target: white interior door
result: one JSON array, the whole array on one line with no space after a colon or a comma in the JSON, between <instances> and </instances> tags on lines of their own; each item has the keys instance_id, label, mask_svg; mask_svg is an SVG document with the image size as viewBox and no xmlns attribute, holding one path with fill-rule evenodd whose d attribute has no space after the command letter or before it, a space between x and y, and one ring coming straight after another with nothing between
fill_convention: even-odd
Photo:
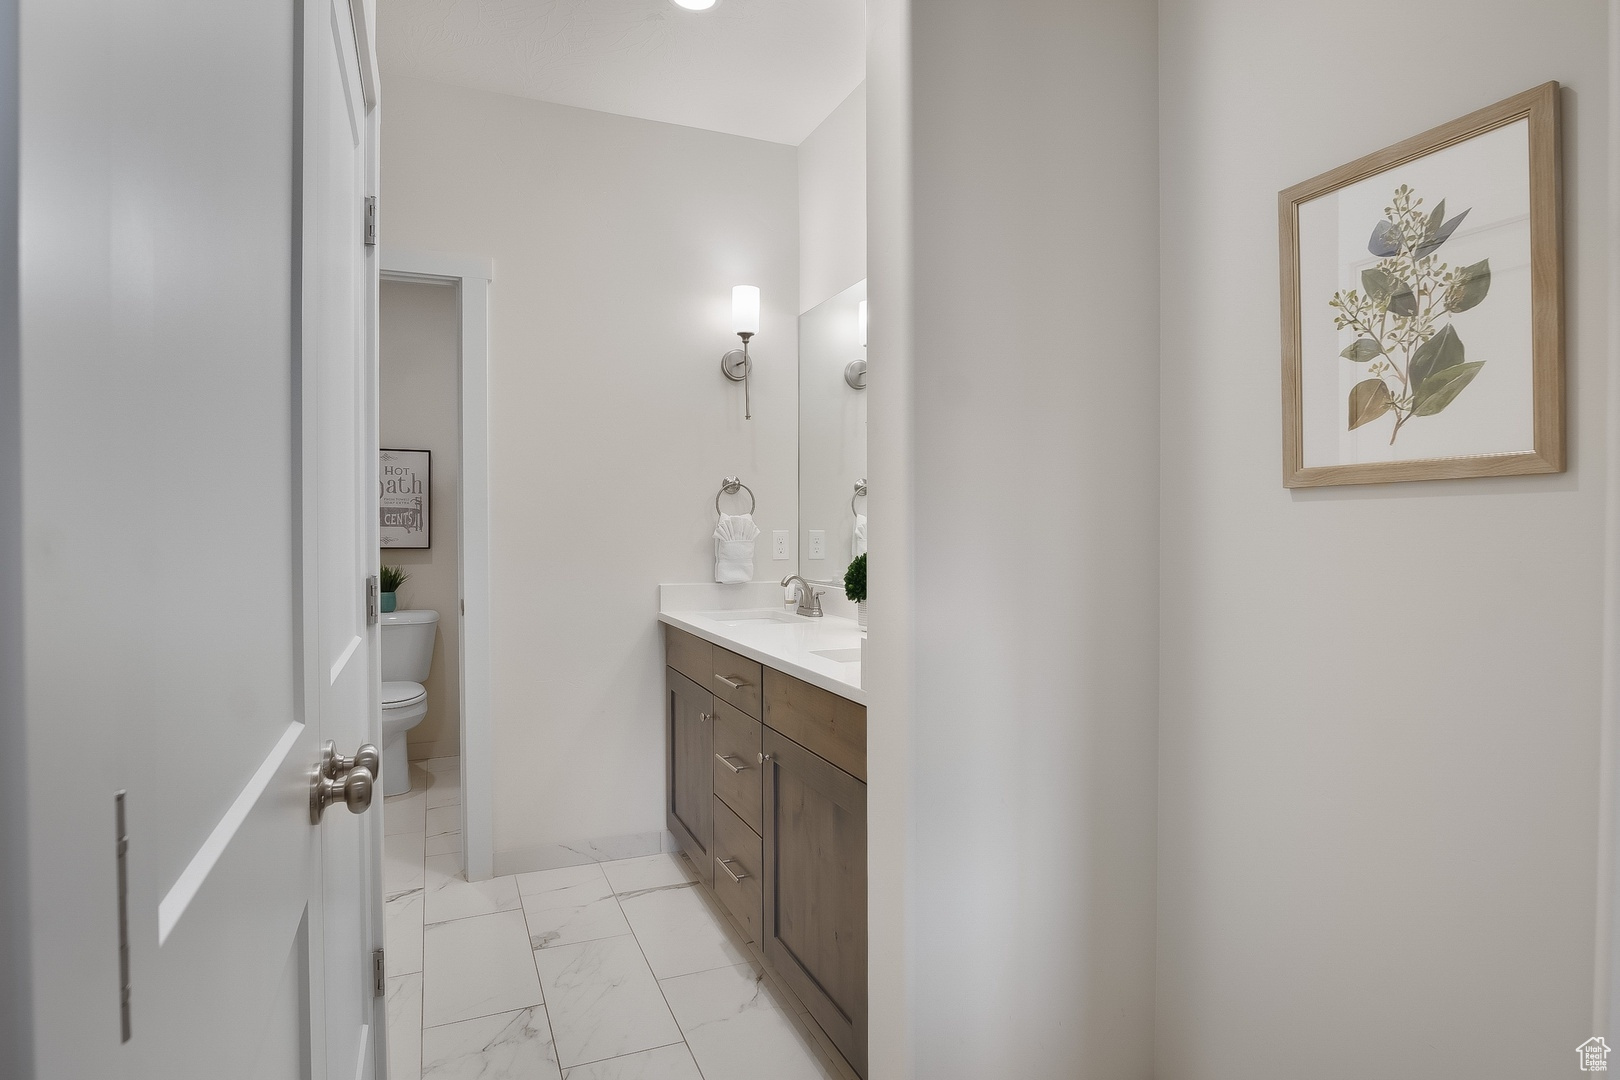
<instances>
[{"instance_id":1,"label":"white interior door","mask_svg":"<svg viewBox=\"0 0 1620 1080\"><path fill-rule=\"evenodd\" d=\"M316 571L304 578L310 707L320 715L323 735L347 755L362 742L380 746L379 641L367 585L378 564L376 393L373 343L375 268L365 243L368 125L349 0L305 0L306 154L304 318L304 510L312 525L305 533L306 561ZM323 826L326 1054L329 1077L368 1077L383 1071L381 975L372 947L381 945L381 815L380 811L360 817L334 812Z\"/></svg>"},{"instance_id":2,"label":"white interior door","mask_svg":"<svg viewBox=\"0 0 1620 1080\"><path fill-rule=\"evenodd\" d=\"M353 815L340 803L312 825L309 782L326 738L347 754L376 737L376 639L366 620L362 583L376 551L364 510L372 429L371 304L359 210L373 142L358 90L347 0L182 1L40 0L26 4L22 23L21 250L24 609L34 1056L39 1080L228 1078L336 1080L380 1074L370 954L380 939L380 812ZM121 800L128 839L120 860L113 822Z\"/></svg>"}]
</instances>

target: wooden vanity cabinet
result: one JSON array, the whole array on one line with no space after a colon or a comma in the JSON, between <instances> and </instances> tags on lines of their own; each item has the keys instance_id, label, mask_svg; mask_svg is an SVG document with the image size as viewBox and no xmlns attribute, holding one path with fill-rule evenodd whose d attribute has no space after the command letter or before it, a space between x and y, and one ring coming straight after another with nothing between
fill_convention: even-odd
<instances>
[{"instance_id":1,"label":"wooden vanity cabinet","mask_svg":"<svg viewBox=\"0 0 1620 1080\"><path fill-rule=\"evenodd\" d=\"M762 948L766 958L856 1070L865 1075L867 1045L867 851L866 784L771 728L765 731Z\"/></svg>"},{"instance_id":2,"label":"wooden vanity cabinet","mask_svg":"<svg viewBox=\"0 0 1620 1080\"><path fill-rule=\"evenodd\" d=\"M666 625L667 656L668 824L708 887L859 1074L866 1075L867 1036L866 713L864 706Z\"/></svg>"},{"instance_id":3,"label":"wooden vanity cabinet","mask_svg":"<svg viewBox=\"0 0 1620 1080\"><path fill-rule=\"evenodd\" d=\"M668 826L707 885L713 887L713 838L712 733L713 695L671 666L666 669L666 727L667 752L666 818Z\"/></svg>"}]
</instances>

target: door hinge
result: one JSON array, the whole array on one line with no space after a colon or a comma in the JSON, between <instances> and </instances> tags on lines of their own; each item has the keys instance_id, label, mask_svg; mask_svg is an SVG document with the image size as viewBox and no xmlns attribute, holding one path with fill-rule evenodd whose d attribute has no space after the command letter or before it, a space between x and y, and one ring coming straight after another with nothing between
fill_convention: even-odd
<instances>
[{"instance_id":1,"label":"door hinge","mask_svg":"<svg viewBox=\"0 0 1620 1080\"><path fill-rule=\"evenodd\" d=\"M366 246L377 246L377 196L366 196L364 200L364 241Z\"/></svg>"},{"instance_id":2,"label":"door hinge","mask_svg":"<svg viewBox=\"0 0 1620 1080\"><path fill-rule=\"evenodd\" d=\"M121 1043L128 1043L132 1035L131 1009L132 983L130 969L130 946L128 912L128 886L127 857L129 845L125 809L126 791L120 790L115 795L116 837L116 877L119 954Z\"/></svg>"},{"instance_id":3,"label":"door hinge","mask_svg":"<svg viewBox=\"0 0 1620 1080\"><path fill-rule=\"evenodd\" d=\"M373 951L373 988L375 997L383 997L386 991L385 968L385 950L379 947Z\"/></svg>"},{"instance_id":4,"label":"door hinge","mask_svg":"<svg viewBox=\"0 0 1620 1080\"><path fill-rule=\"evenodd\" d=\"M379 610L379 578L375 575L367 578L365 583L364 604L367 625L374 625L378 620Z\"/></svg>"}]
</instances>

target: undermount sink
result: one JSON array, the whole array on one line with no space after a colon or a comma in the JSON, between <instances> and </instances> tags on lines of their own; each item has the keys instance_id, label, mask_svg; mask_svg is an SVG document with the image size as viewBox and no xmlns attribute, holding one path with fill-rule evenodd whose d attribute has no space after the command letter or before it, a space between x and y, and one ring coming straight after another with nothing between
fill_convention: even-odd
<instances>
[{"instance_id":1,"label":"undermount sink","mask_svg":"<svg viewBox=\"0 0 1620 1080\"><path fill-rule=\"evenodd\" d=\"M811 654L840 663L860 663L862 649L858 648L823 650L813 650Z\"/></svg>"},{"instance_id":2,"label":"undermount sink","mask_svg":"<svg viewBox=\"0 0 1620 1080\"><path fill-rule=\"evenodd\" d=\"M805 621L799 617L784 611L768 610L754 610L750 611L722 611L702 613L703 617L725 625L741 625L749 623L773 622L778 623L795 623Z\"/></svg>"}]
</instances>

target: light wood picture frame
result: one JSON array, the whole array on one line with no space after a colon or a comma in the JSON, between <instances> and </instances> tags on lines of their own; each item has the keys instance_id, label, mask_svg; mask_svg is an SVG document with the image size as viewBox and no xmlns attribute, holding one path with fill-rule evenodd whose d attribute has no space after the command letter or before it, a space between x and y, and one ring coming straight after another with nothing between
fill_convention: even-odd
<instances>
[{"instance_id":1,"label":"light wood picture frame","mask_svg":"<svg viewBox=\"0 0 1620 1080\"><path fill-rule=\"evenodd\" d=\"M1566 468L1559 84L1550 82L1279 192L1284 486L1290 488L1562 472Z\"/></svg>"}]
</instances>

